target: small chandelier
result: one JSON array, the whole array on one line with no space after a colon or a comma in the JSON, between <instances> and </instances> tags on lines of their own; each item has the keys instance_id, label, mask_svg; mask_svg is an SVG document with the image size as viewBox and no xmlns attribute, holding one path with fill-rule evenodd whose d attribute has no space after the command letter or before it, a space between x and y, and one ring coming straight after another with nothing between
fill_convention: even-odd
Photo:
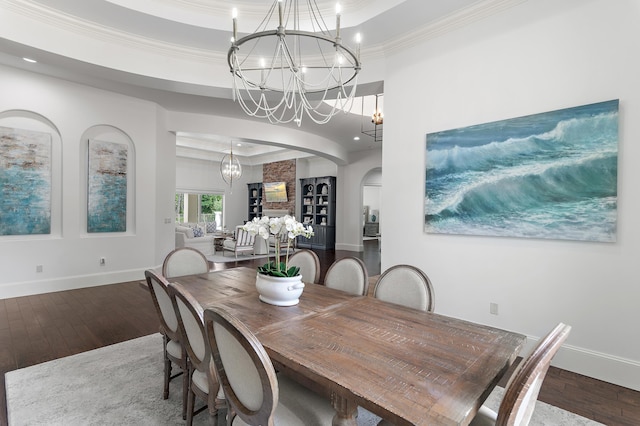
<instances>
[{"instance_id":1,"label":"small chandelier","mask_svg":"<svg viewBox=\"0 0 640 426\"><path fill-rule=\"evenodd\" d=\"M226 183L232 188L233 181L239 179L242 175L242 167L236 155L233 154L232 142L231 145L230 154L225 155L221 161L220 168L221 176L225 183Z\"/></svg>"},{"instance_id":2,"label":"small chandelier","mask_svg":"<svg viewBox=\"0 0 640 426\"><path fill-rule=\"evenodd\" d=\"M375 97L375 108L373 114L369 116L373 125L373 129L365 129L364 117L367 117L364 110L365 106L364 97L362 104L362 112L363 120L361 123L361 133L365 134L373 138L375 142L381 142L383 137L383 114L380 106L379 105L379 100L383 95L378 93Z\"/></svg>"},{"instance_id":3,"label":"small chandelier","mask_svg":"<svg viewBox=\"0 0 640 426\"><path fill-rule=\"evenodd\" d=\"M254 33L238 39L237 32L237 10L233 10L233 35L228 53L228 62L233 78L233 98L248 115L267 119L272 123L287 123L294 121L299 127L305 114L314 122L320 124L326 123L341 110L349 110L356 90L358 74L361 68L360 57L360 35L356 36L357 47L355 52L344 45L340 35L340 6L336 6L336 27L334 36L327 28L315 0L305 1L307 11L303 11L297 0L275 0L264 19ZM327 99L334 99L333 107L329 107L323 102ZM277 10L277 27L274 17Z\"/></svg>"}]
</instances>

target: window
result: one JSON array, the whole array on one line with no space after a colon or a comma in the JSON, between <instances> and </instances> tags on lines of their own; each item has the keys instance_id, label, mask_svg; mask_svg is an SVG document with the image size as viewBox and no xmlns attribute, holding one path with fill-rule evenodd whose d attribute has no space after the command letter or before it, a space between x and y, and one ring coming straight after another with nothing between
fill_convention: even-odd
<instances>
[{"instance_id":1,"label":"window","mask_svg":"<svg viewBox=\"0 0 640 426\"><path fill-rule=\"evenodd\" d=\"M216 229L221 230L223 226L223 212L224 194L177 192L175 196L175 204L176 222L180 223L189 222L199 223L202 222L216 222Z\"/></svg>"}]
</instances>

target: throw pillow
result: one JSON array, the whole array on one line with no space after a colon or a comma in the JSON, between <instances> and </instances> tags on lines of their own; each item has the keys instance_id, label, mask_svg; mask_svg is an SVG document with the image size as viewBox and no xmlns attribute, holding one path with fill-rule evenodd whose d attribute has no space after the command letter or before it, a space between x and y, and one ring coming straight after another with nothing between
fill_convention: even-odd
<instances>
[{"instance_id":1,"label":"throw pillow","mask_svg":"<svg viewBox=\"0 0 640 426\"><path fill-rule=\"evenodd\" d=\"M213 222L206 222L206 233L215 233L217 229L216 228L216 223L215 221Z\"/></svg>"},{"instance_id":2,"label":"throw pillow","mask_svg":"<svg viewBox=\"0 0 640 426\"><path fill-rule=\"evenodd\" d=\"M193 233L194 237L202 237L204 236L204 232L202 228L198 227L194 227L193 229Z\"/></svg>"}]
</instances>

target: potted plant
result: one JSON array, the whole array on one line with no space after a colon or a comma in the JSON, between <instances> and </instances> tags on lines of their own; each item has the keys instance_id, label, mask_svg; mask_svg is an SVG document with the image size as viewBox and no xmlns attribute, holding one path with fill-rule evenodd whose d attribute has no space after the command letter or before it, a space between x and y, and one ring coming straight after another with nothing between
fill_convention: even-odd
<instances>
[{"instance_id":1,"label":"potted plant","mask_svg":"<svg viewBox=\"0 0 640 426\"><path fill-rule=\"evenodd\" d=\"M257 268L256 287L260 295L260 300L277 306L291 306L297 304L304 287L298 266L289 266L289 250L292 240L298 236L309 238L314 235L312 227L303 225L290 215L279 217L271 217L265 216L253 219L242 227L251 234L256 235L268 241L270 237L274 238L275 244L274 261L270 260L265 264ZM281 242L286 235L286 252L282 262Z\"/></svg>"}]
</instances>

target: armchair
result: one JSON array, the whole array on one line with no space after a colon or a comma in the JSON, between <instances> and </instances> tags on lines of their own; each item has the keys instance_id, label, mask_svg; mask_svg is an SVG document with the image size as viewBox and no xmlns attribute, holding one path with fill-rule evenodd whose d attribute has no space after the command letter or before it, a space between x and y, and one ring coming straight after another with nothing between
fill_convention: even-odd
<instances>
[{"instance_id":1,"label":"armchair","mask_svg":"<svg viewBox=\"0 0 640 426\"><path fill-rule=\"evenodd\" d=\"M255 235L251 235L248 231L244 230L242 226L237 226L235 233L235 238L231 239L227 239L223 241L222 246L223 252L223 256L228 251L235 253L235 257L238 258L238 253L242 253L249 252L253 255L254 251Z\"/></svg>"}]
</instances>

